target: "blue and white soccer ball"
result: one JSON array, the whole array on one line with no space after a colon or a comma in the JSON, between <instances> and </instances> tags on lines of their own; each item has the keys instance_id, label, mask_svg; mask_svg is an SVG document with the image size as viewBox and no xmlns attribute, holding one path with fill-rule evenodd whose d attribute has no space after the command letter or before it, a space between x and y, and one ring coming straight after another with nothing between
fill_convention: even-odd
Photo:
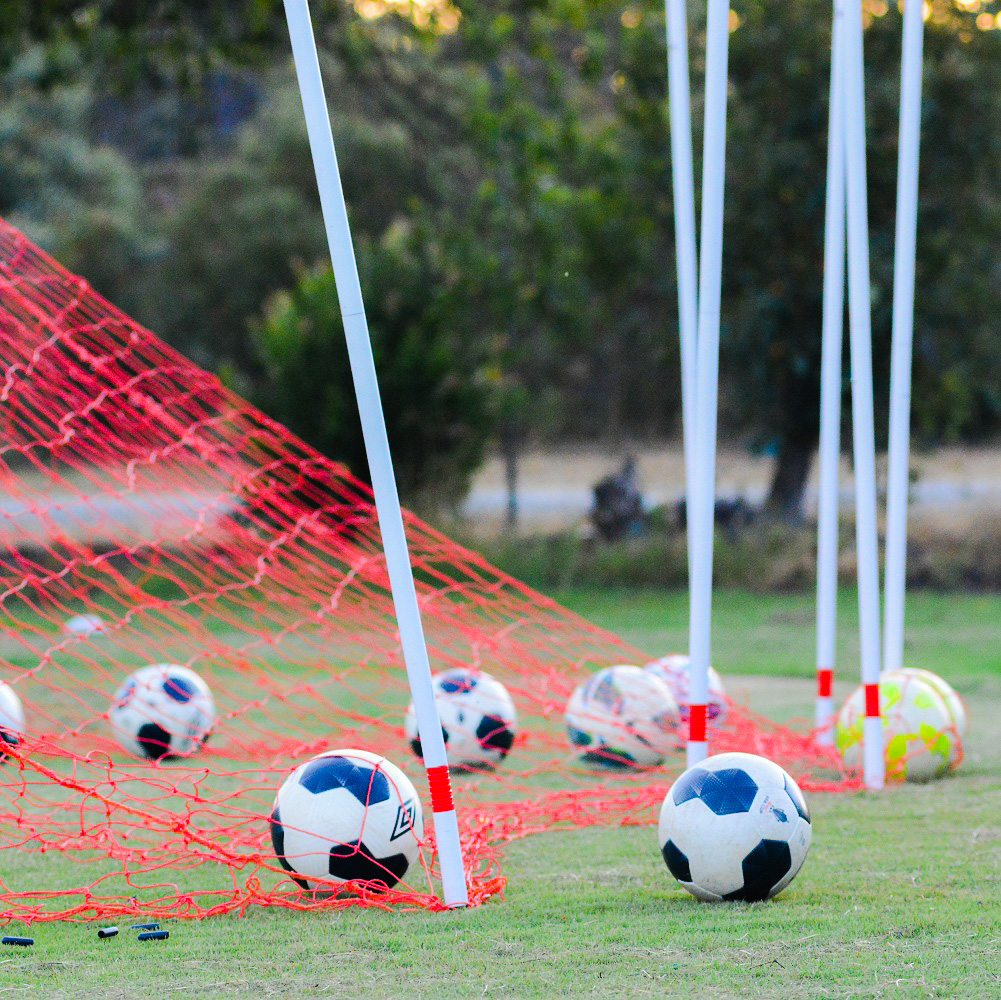
<instances>
[{"instance_id":1,"label":"blue and white soccer ball","mask_svg":"<svg viewBox=\"0 0 1001 1000\"><path fill-rule=\"evenodd\" d=\"M3 745L15 746L19 745L25 731L25 716L20 699L12 687L0 681L0 763L8 756L2 752Z\"/></svg>"},{"instance_id":2,"label":"blue and white soccer ball","mask_svg":"<svg viewBox=\"0 0 1001 1000\"><path fill-rule=\"evenodd\" d=\"M401 881L418 857L423 834L423 812L417 793L407 776L387 759L369 752L351 749L337 749L320 754L293 771L279 788L270 818L271 837L278 862L304 890L331 883L354 882L382 883L389 889Z\"/></svg>"},{"instance_id":3,"label":"blue and white soccer ball","mask_svg":"<svg viewBox=\"0 0 1001 1000\"><path fill-rule=\"evenodd\" d=\"M480 769L495 766L505 758L513 745L517 730L517 712L509 693L500 682L485 672L459 668L434 675L432 679L435 701L442 727L448 761L451 767L461 769ZM423 757L415 709L411 702L405 718L405 734L414 753L419 757Z\"/></svg>"},{"instance_id":4,"label":"blue and white soccer ball","mask_svg":"<svg viewBox=\"0 0 1001 1000\"><path fill-rule=\"evenodd\" d=\"M568 738L583 760L612 767L648 767L660 764L666 755L679 744L679 709L674 697L662 681L638 667L629 665L617 665L601 670L575 689L566 707L565 718Z\"/></svg>"},{"instance_id":5,"label":"blue and white soccer ball","mask_svg":"<svg viewBox=\"0 0 1001 1000\"><path fill-rule=\"evenodd\" d=\"M735 900L752 902L772 898L790 883L804 863L812 837L810 813L800 789L784 769L763 757L744 753L727 753L711 757L685 771L668 790L660 813L658 836L662 854L669 870L685 889L703 901Z\"/></svg>"},{"instance_id":6,"label":"blue and white soccer ball","mask_svg":"<svg viewBox=\"0 0 1001 1000\"><path fill-rule=\"evenodd\" d=\"M116 737L125 750L141 759L157 760L188 756L199 750L207 739L216 719L214 700L209 688L199 675L189 668L174 664L156 664L139 669L130 675L116 693L109 714L109 720Z\"/></svg>"}]
</instances>

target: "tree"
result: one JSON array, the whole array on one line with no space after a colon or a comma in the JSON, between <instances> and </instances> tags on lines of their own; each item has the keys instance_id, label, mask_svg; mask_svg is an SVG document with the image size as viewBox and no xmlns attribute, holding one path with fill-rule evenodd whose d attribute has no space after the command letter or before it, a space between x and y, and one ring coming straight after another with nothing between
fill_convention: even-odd
<instances>
[{"instance_id":1,"label":"tree","mask_svg":"<svg viewBox=\"0 0 1001 1000\"><path fill-rule=\"evenodd\" d=\"M490 383L485 376L481 346L465 335L461 315L469 309L461 279L442 272L435 240L426 232L409 232L402 228L389 231L378 243L363 240L359 248L359 265L388 435L401 494L409 503L432 509L450 506L464 495L472 472L480 465L492 429ZM345 462L357 476L368 479L368 470L332 271L327 268L303 273L291 292L280 292L271 299L255 337L265 374L257 398L264 409L325 454Z\"/></svg>"},{"instance_id":2,"label":"tree","mask_svg":"<svg viewBox=\"0 0 1001 1000\"><path fill-rule=\"evenodd\" d=\"M777 464L768 506L788 516L796 516L818 433L818 415L830 7L826 0L802 0L794 5L771 0L751 0L737 7L741 24L731 37L731 88L725 248L724 362L728 406L744 424L777 446ZM927 439L970 437L999 427L995 319L1001 304L1001 282L990 249L1001 238L998 193L1001 176L996 122L1001 118L1001 34L977 30L975 15L939 4L948 17L929 21L926 27L925 89L919 225L914 407L915 429ZM885 439L892 289L901 16L894 5L881 5L866 30L869 197L872 256L874 359L880 434Z\"/></svg>"}]
</instances>

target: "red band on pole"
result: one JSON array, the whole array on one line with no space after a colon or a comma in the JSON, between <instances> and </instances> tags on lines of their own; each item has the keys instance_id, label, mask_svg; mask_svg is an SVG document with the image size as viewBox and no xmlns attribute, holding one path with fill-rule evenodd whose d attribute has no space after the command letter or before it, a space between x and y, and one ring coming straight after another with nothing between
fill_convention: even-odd
<instances>
[{"instance_id":1,"label":"red band on pole","mask_svg":"<svg viewBox=\"0 0 1001 1000\"><path fill-rule=\"evenodd\" d=\"M865 684L865 699L866 717L880 717L879 688L878 684Z\"/></svg>"},{"instance_id":2,"label":"red band on pole","mask_svg":"<svg viewBox=\"0 0 1001 1000\"><path fill-rule=\"evenodd\" d=\"M442 812L449 812L454 810L450 781L449 768L445 765L427 768L432 810L437 813Z\"/></svg>"},{"instance_id":3,"label":"red band on pole","mask_svg":"<svg viewBox=\"0 0 1001 1000\"><path fill-rule=\"evenodd\" d=\"M689 719L690 727L689 740L692 742L706 742L706 705L691 704L689 707Z\"/></svg>"},{"instance_id":4,"label":"red band on pole","mask_svg":"<svg viewBox=\"0 0 1001 1000\"><path fill-rule=\"evenodd\" d=\"M822 669L818 668L817 675L817 683L818 687L817 692L819 697L831 697L833 688L833 669L827 668Z\"/></svg>"}]
</instances>

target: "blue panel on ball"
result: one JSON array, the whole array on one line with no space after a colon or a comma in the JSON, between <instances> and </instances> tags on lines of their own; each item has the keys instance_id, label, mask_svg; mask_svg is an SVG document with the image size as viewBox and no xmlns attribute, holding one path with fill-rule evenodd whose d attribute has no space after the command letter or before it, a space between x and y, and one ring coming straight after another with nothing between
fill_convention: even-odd
<instances>
[{"instance_id":1,"label":"blue panel on ball","mask_svg":"<svg viewBox=\"0 0 1001 1000\"><path fill-rule=\"evenodd\" d=\"M386 775L365 762L355 761L345 757L334 756L318 758L306 765L299 777L299 784L315 795L342 787L352 794L364 805L372 805L390 799L390 785Z\"/></svg>"},{"instance_id":2,"label":"blue panel on ball","mask_svg":"<svg viewBox=\"0 0 1001 1000\"><path fill-rule=\"evenodd\" d=\"M197 692L195 687L190 680L178 675L168 675L162 686L165 693L172 699L181 703L187 703Z\"/></svg>"},{"instance_id":3,"label":"blue panel on ball","mask_svg":"<svg viewBox=\"0 0 1001 1000\"><path fill-rule=\"evenodd\" d=\"M681 776L674 786L673 796L676 806L698 797L714 814L723 815L748 812L758 790L756 782L743 769L735 768L712 771L696 766Z\"/></svg>"},{"instance_id":4,"label":"blue panel on ball","mask_svg":"<svg viewBox=\"0 0 1001 1000\"><path fill-rule=\"evenodd\" d=\"M785 841L762 840L742 861L744 880L743 887L725 895L724 899L751 902L766 900L775 885L788 874L792 863L789 845Z\"/></svg>"},{"instance_id":5,"label":"blue panel on ball","mask_svg":"<svg viewBox=\"0 0 1001 1000\"><path fill-rule=\"evenodd\" d=\"M466 671L454 671L442 675L438 682L439 689L447 693L462 693L472 691L478 684L477 678Z\"/></svg>"},{"instance_id":6,"label":"blue panel on ball","mask_svg":"<svg viewBox=\"0 0 1001 1000\"><path fill-rule=\"evenodd\" d=\"M592 742L592 738L590 734L573 727L567 726L567 732L569 740L573 746L584 747L589 746Z\"/></svg>"},{"instance_id":7,"label":"blue panel on ball","mask_svg":"<svg viewBox=\"0 0 1001 1000\"><path fill-rule=\"evenodd\" d=\"M692 879L688 857L669 839L662 849L662 854L668 868L677 880L690 883Z\"/></svg>"},{"instance_id":8,"label":"blue panel on ball","mask_svg":"<svg viewBox=\"0 0 1001 1000\"><path fill-rule=\"evenodd\" d=\"M809 823L811 822L811 817L809 809L805 799L798 787L786 777L785 784L785 789L800 816Z\"/></svg>"}]
</instances>

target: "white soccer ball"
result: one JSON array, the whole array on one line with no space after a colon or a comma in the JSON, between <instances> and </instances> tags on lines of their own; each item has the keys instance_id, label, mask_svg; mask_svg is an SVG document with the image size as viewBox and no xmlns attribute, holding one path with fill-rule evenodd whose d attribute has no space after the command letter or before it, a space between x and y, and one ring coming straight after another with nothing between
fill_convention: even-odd
<instances>
[{"instance_id":1,"label":"white soccer ball","mask_svg":"<svg viewBox=\"0 0 1001 1000\"><path fill-rule=\"evenodd\" d=\"M635 766L656 766L678 744L680 719L678 706L671 692L661 680L636 666L618 665L601 670L575 689L566 707L565 717L568 739L585 761L614 767Z\"/></svg>"},{"instance_id":2,"label":"white soccer ball","mask_svg":"<svg viewBox=\"0 0 1001 1000\"><path fill-rule=\"evenodd\" d=\"M770 898L783 890L801 869L809 849L812 833L810 813L800 789L784 769L765 758L745 753L727 753L713 756L685 771L669 789L661 810L658 829L659 844L668 869L685 889L703 901L735 900L753 902Z\"/></svg>"},{"instance_id":3,"label":"white soccer ball","mask_svg":"<svg viewBox=\"0 0 1001 1000\"><path fill-rule=\"evenodd\" d=\"M440 718L449 765L459 769L474 769L495 766L505 758L513 745L516 733L517 714L513 701L503 684L485 672L458 668L434 675L432 679L435 701ZM405 733L415 754L423 758L415 710L412 702L405 717Z\"/></svg>"},{"instance_id":4,"label":"white soccer ball","mask_svg":"<svg viewBox=\"0 0 1001 1000\"><path fill-rule=\"evenodd\" d=\"M71 635L82 637L87 637L97 631L103 631L105 624L99 614L85 613L72 616L66 622L64 628Z\"/></svg>"},{"instance_id":5,"label":"white soccer ball","mask_svg":"<svg viewBox=\"0 0 1001 1000\"><path fill-rule=\"evenodd\" d=\"M4 682L0 682L0 748L5 744L18 747L25 732L25 717L22 704L19 697L14 690ZM6 754L0 752L0 761L6 760Z\"/></svg>"},{"instance_id":6,"label":"white soccer ball","mask_svg":"<svg viewBox=\"0 0 1001 1000\"><path fill-rule=\"evenodd\" d=\"M903 676L914 676L924 681L938 693L945 704L955 729L955 734L959 738L951 740L950 747L949 768L956 769L963 759L963 743L969 735L969 714L964 700L942 677L928 670L919 668L902 668L891 673Z\"/></svg>"},{"instance_id":7,"label":"white soccer ball","mask_svg":"<svg viewBox=\"0 0 1001 1000\"><path fill-rule=\"evenodd\" d=\"M945 702L933 687L916 675L894 672L881 675L878 685L887 781L923 782L943 774L947 769L959 738ZM864 738L865 706L865 689L860 685L846 701L838 714L835 731L835 741L847 767L853 769L860 768Z\"/></svg>"},{"instance_id":8,"label":"white soccer ball","mask_svg":"<svg viewBox=\"0 0 1001 1000\"><path fill-rule=\"evenodd\" d=\"M378 882L390 888L401 881L418 856L423 834L422 806L411 782L399 768L381 756L361 750L339 749L322 753L295 769L279 788L270 818L271 838L279 863L304 890L329 883L356 882Z\"/></svg>"},{"instance_id":9,"label":"white soccer ball","mask_svg":"<svg viewBox=\"0 0 1001 1000\"><path fill-rule=\"evenodd\" d=\"M672 693L679 706L682 721L687 722L688 716L690 673L690 657L684 654L669 654L645 665L644 669L664 682ZM706 709L706 720L708 725L720 725L725 721L727 712L727 700L725 690L719 674L711 665L708 669L708 695Z\"/></svg>"},{"instance_id":10,"label":"white soccer ball","mask_svg":"<svg viewBox=\"0 0 1001 1000\"><path fill-rule=\"evenodd\" d=\"M109 720L116 737L125 750L139 758L156 760L188 756L198 751L207 739L216 719L215 705L209 688L199 675L189 668L174 664L156 664L139 669L130 675L116 693L109 714Z\"/></svg>"}]
</instances>

